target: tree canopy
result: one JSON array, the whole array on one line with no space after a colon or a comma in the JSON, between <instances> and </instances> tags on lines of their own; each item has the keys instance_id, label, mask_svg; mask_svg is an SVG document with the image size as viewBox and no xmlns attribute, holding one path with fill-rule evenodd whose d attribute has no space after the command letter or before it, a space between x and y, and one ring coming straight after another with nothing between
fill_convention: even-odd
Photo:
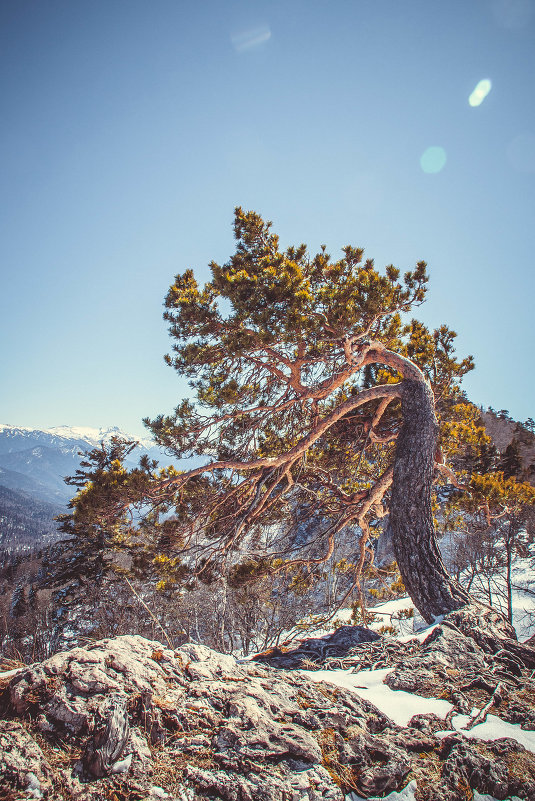
<instances>
[{"instance_id":1,"label":"tree canopy","mask_svg":"<svg viewBox=\"0 0 535 801\"><path fill-rule=\"evenodd\" d=\"M118 520L128 506L149 511L161 570L185 568L208 580L213 570L228 570L235 578L300 567L310 568L330 558L338 532L353 525L358 541L355 581L374 556L368 540L380 521L390 529L402 578L417 607L428 620L463 605L469 596L447 575L435 541L431 492L434 480L457 481L447 461L471 449L476 454L486 438L460 388L461 377L474 367L471 357L457 359L454 348L455 333L443 324L432 332L409 314L425 300L428 278L425 261L403 274L393 264L380 271L361 248L343 247L341 259L333 260L324 246L313 256L304 244L281 249L278 237L258 214L236 208L234 222L236 251L225 265L211 263L212 280L200 287L191 268L176 277L165 299L165 313L174 347L166 362L190 381L191 393L172 413L145 420L157 443L178 459L195 456L201 464L183 473L173 468L158 470L147 463L131 474L121 473L113 491ZM73 521L82 524L92 494L99 495L95 480L79 502L73 501ZM311 537L298 536L304 521L313 521Z\"/></svg>"}]
</instances>

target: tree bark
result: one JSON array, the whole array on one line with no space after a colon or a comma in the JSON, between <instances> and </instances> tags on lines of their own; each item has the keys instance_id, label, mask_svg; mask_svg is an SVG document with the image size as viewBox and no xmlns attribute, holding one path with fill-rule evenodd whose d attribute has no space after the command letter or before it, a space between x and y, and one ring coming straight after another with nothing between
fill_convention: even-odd
<instances>
[{"instance_id":1,"label":"tree bark","mask_svg":"<svg viewBox=\"0 0 535 801\"><path fill-rule=\"evenodd\" d=\"M130 731L127 708L125 699L117 693L112 693L104 702L95 715L95 721L93 734L86 747L83 757L83 764L89 773L98 778L109 775L113 769L113 765L123 753Z\"/></svg>"},{"instance_id":2,"label":"tree bark","mask_svg":"<svg viewBox=\"0 0 535 801\"><path fill-rule=\"evenodd\" d=\"M448 574L441 557L436 541L431 502L431 495L438 430L438 425L434 411L434 402L431 388L425 379L412 376L403 380L402 407L403 421L397 440L394 464L389 520L395 555L403 582L415 605L427 622L432 622L435 618L462 607L471 600L469 594Z\"/></svg>"}]
</instances>

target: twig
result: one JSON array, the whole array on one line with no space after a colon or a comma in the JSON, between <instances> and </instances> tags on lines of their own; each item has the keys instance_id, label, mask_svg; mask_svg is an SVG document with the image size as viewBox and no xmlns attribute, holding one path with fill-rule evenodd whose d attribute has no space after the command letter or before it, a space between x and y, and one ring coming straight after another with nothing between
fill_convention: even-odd
<instances>
[{"instance_id":1,"label":"twig","mask_svg":"<svg viewBox=\"0 0 535 801\"><path fill-rule=\"evenodd\" d=\"M123 577L133 594L141 604L148 613L152 619L160 629L166 639L169 646L172 650L173 646L172 643L167 633L158 619L139 595L127 577L123 573Z\"/></svg>"},{"instance_id":2,"label":"twig","mask_svg":"<svg viewBox=\"0 0 535 801\"><path fill-rule=\"evenodd\" d=\"M475 726L485 721L490 709L494 706L499 706L503 700L507 691L505 686L501 681L496 687L488 703L475 715L470 719L466 726L463 727L464 730L470 730Z\"/></svg>"}]
</instances>

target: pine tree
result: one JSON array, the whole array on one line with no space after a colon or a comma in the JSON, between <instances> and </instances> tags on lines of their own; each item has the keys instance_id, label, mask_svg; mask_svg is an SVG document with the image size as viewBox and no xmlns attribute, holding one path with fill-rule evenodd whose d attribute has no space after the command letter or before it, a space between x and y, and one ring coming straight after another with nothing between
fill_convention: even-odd
<instances>
[{"instance_id":1,"label":"pine tree","mask_svg":"<svg viewBox=\"0 0 535 801\"><path fill-rule=\"evenodd\" d=\"M212 279L200 289L191 269L177 276L167 295L165 316L175 345L166 362L189 380L194 396L181 402L173 414L146 421L158 444L179 458L200 456L203 465L182 473L172 468L159 471L147 464L129 473L110 453L80 479L83 484L63 529L77 540L90 531L85 553L98 573L96 554L115 549L125 530L132 533L132 506L141 517L135 528L139 542L161 544L153 562L165 577L190 571L207 582L236 569L244 558L256 576L301 569L310 571L332 557L337 534L351 524L358 532L355 582L374 558L369 539L386 515L402 580L421 613L428 620L464 605L470 597L447 573L436 544L432 510L432 483L439 477L448 482L458 481L446 461L458 459L468 448L477 453L488 439L458 386L464 374L473 368L472 358L457 359L454 348L455 333L444 325L431 332L416 319L404 324L402 317L424 301L428 278L424 261L403 275L392 264L380 272L358 247L345 246L342 258L334 262L324 247L312 257L304 244L281 251L278 238L256 213L235 209L236 252L225 265L211 264ZM307 552L297 553L291 530L297 508L315 520L315 537Z\"/></svg>"},{"instance_id":2,"label":"pine tree","mask_svg":"<svg viewBox=\"0 0 535 801\"><path fill-rule=\"evenodd\" d=\"M12 594L10 608L10 615L12 618L21 619L27 614L28 608L28 602L26 586L22 580L16 586Z\"/></svg>"},{"instance_id":3,"label":"pine tree","mask_svg":"<svg viewBox=\"0 0 535 801\"><path fill-rule=\"evenodd\" d=\"M447 574L436 545L431 510L431 488L436 464L444 471L436 412L448 419L463 402L457 383L473 365L471 358L458 361L454 353L454 333L443 325L432 333L416 320L403 326L401 315L424 301L427 281L426 264L420 262L400 280L400 271L390 264L382 274L359 248L345 247L342 260L332 261L325 248L310 258L304 245L280 251L278 238L257 214L235 209L236 253L226 265L211 264L212 280L200 290L190 269L177 277L166 298L166 317L175 346L167 362L188 379L197 397L182 402L172 415L146 421L158 443L179 457L198 455L210 463L179 476L159 477L159 489L187 520L175 530L177 548L190 547L202 529L208 542L200 570L217 559L224 563L241 542L251 545L265 527L282 524L288 517L288 502L316 509L325 551L312 560L288 554L275 565L256 553L260 572L329 559L337 532L352 522L361 528L357 573L373 555L367 542L374 522L387 514L402 578L418 608L428 620L466 603L467 595Z\"/></svg>"},{"instance_id":4,"label":"pine tree","mask_svg":"<svg viewBox=\"0 0 535 801\"><path fill-rule=\"evenodd\" d=\"M506 478L519 477L522 471L522 461L518 442L514 437L507 447L500 461L498 466Z\"/></svg>"},{"instance_id":5,"label":"pine tree","mask_svg":"<svg viewBox=\"0 0 535 801\"><path fill-rule=\"evenodd\" d=\"M71 511L58 517L60 531L67 537L51 548L44 562L40 588L55 588L54 601L56 610L55 625L55 636L59 638L64 627L75 632L79 628L90 631L91 621L88 617L87 605L98 603L103 609L116 592L114 588L126 571L123 563L125 558L130 562L136 545L135 528L132 523L132 503L141 496L141 487L145 488L150 471L156 464L144 459L141 466L129 472L123 462L136 446L136 442L113 437L108 445L104 443L87 453L75 475L66 479L66 483L79 489L69 504Z\"/></svg>"}]
</instances>

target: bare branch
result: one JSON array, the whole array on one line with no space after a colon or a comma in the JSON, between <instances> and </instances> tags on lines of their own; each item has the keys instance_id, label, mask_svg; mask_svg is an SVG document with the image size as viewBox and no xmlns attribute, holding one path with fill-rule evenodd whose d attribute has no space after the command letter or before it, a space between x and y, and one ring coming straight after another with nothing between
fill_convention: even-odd
<instances>
[{"instance_id":1,"label":"bare branch","mask_svg":"<svg viewBox=\"0 0 535 801\"><path fill-rule=\"evenodd\" d=\"M159 488L166 488L171 485L181 486L194 476L213 471L233 469L241 471L249 471L264 467L279 467L293 461L304 454L331 426L349 412L377 398L401 396L402 383L377 386L364 390L359 395L349 399L340 405L320 421L314 430L301 439L299 443L292 448L286 453L276 457L267 457L245 462L234 460L212 462L212 463L196 468L159 483Z\"/></svg>"}]
</instances>

